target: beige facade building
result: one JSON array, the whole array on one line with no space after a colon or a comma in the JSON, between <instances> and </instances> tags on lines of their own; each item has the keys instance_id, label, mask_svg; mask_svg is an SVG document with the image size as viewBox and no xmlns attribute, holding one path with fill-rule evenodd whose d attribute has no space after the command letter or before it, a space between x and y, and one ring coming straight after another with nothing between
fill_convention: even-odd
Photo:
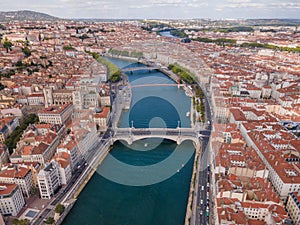
<instances>
[{"instance_id":1,"label":"beige facade building","mask_svg":"<svg viewBox=\"0 0 300 225\"><path fill-rule=\"evenodd\" d=\"M293 192L289 194L287 202L286 208L290 216L293 221L294 224L300 224L300 192Z\"/></svg>"},{"instance_id":2,"label":"beige facade building","mask_svg":"<svg viewBox=\"0 0 300 225\"><path fill-rule=\"evenodd\" d=\"M9 165L11 166L3 167L0 173L0 183L2 183L15 184L19 186L21 191L25 198L26 197L30 197L32 190L34 186L32 171L25 166L19 165Z\"/></svg>"},{"instance_id":3,"label":"beige facade building","mask_svg":"<svg viewBox=\"0 0 300 225\"><path fill-rule=\"evenodd\" d=\"M42 122L53 124L65 124L70 118L72 114L73 110L73 105L71 104L64 104L66 105L56 106L50 106L47 108L43 110L38 113L39 121Z\"/></svg>"},{"instance_id":4,"label":"beige facade building","mask_svg":"<svg viewBox=\"0 0 300 225\"><path fill-rule=\"evenodd\" d=\"M110 114L110 108L108 107L103 107L101 112L97 113L94 114L94 121L99 127L98 131L105 131L107 128L109 118Z\"/></svg>"}]
</instances>

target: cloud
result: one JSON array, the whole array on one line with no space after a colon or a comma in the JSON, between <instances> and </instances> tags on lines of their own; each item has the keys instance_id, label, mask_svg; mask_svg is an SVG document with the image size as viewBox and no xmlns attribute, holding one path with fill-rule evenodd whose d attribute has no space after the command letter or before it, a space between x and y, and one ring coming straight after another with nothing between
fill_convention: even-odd
<instances>
[{"instance_id":1,"label":"cloud","mask_svg":"<svg viewBox=\"0 0 300 225\"><path fill-rule=\"evenodd\" d=\"M223 0L141 0L54 0L12 0L10 1L0 1L0 10L6 11L28 9L48 13L52 15L64 18L180 18L184 19L191 18L267 18L300 18L299 10L300 6L299 0Z\"/></svg>"}]
</instances>

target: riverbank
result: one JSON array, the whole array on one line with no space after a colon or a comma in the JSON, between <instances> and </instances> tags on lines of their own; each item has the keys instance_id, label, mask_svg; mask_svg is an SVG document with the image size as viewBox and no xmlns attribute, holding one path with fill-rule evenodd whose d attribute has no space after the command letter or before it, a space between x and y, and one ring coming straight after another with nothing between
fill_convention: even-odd
<instances>
[{"instance_id":1,"label":"riverbank","mask_svg":"<svg viewBox=\"0 0 300 225\"><path fill-rule=\"evenodd\" d=\"M200 144L195 146L195 154L193 166L193 170L190 183L190 189L189 193L188 202L186 209L186 212L185 221L184 225L189 225L191 224L191 220L190 222L192 216L193 210L194 205L193 202L195 192L195 188L196 182L195 184L198 169L197 166L197 162L199 158L200 152Z\"/></svg>"},{"instance_id":2,"label":"riverbank","mask_svg":"<svg viewBox=\"0 0 300 225\"><path fill-rule=\"evenodd\" d=\"M75 186L71 189L63 200L62 203L65 207L65 211L58 219L56 223L56 225L58 225L62 223L75 204L76 201L78 197L93 176L95 172L96 172L98 167L103 161L109 153L109 152L112 148L111 145L104 145L102 150L100 147L100 151L98 151L98 156L99 158L97 160L97 154L93 159L91 163L74 185ZM104 154L100 154L101 150L104 151Z\"/></svg>"},{"instance_id":3,"label":"riverbank","mask_svg":"<svg viewBox=\"0 0 300 225\"><path fill-rule=\"evenodd\" d=\"M78 199L77 198L81 192L87 184L91 178L97 170L98 166L102 163L105 158L109 153L109 152L112 148L113 147L109 146L104 155L101 155L99 160L96 165L96 167L91 168L91 171L86 178L82 183L74 194L73 197L74 199Z\"/></svg>"}]
</instances>

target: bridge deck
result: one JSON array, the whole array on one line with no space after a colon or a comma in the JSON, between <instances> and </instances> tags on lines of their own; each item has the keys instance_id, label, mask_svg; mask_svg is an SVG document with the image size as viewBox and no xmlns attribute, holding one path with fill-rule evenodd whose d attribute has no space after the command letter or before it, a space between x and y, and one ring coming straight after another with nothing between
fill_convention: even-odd
<instances>
[{"instance_id":1,"label":"bridge deck","mask_svg":"<svg viewBox=\"0 0 300 225\"><path fill-rule=\"evenodd\" d=\"M134 67L121 69L121 72L130 72L142 70L157 70L160 68L158 67L146 66L144 67Z\"/></svg>"}]
</instances>

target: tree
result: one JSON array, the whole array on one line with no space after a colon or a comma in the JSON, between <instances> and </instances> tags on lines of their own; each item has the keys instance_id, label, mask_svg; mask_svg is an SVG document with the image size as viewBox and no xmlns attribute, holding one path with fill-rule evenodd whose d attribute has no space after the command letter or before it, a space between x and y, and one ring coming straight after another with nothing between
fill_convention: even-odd
<instances>
[{"instance_id":1,"label":"tree","mask_svg":"<svg viewBox=\"0 0 300 225\"><path fill-rule=\"evenodd\" d=\"M67 51L71 50L74 51L75 49L75 48L69 45L67 46L63 46L63 50Z\"/></svg>"},{"instance_id":2,"label":"tree","mask_svg":"<svg viewBox=\"0 0 300 225\"><path fill-rule=\"evenodd\" d=\"M11 47L14 45L9 41L8 41L6 37L3 42L3 47L5 48L7 53L8 53L8 50L12 48Z\"/></svg>"},{"instance_id":3,"label":"tree","mask_svg":"<svg viewBox=\"0 0 300 225\"><path fill-rule=\"evenodd\" d=\"M22 50L25 56L28 57L31 55L31 51L30 50L28 47L24 47Z\"/></svg>"},{"instance_id":4,"label":"tree","mask_svg":"<svg viewBox=\"0 0 300 225\"><path fill-rule=\"evenodd\" d=\"M2 90L7 87L0 82L0 90Z\"/></svg>"},{"instance_id":5,"label":"tree","mask_svg":"<svg viewBox=\"0 0 300 225\"><path fill-rule=\"evenodd\" d=\"M64 205L60 204L56 205L56 206L54 210L56 214L57 213L61 215L64 211L65 209Z\"/></svg>"},{"instance_id":6,"label":"tree","mask_svg":"<svg viewBox=\"0 0 300 225\"><path fill-rule=\"evenodd\" d=\"M22 67L23 65L22 61L20 60L19 59L15 65L18 67Z\"/></svg>"},{"instance_id":7,"label":"tree","mask_svg":"<svg viewBox=\"0 0 300 225\"><path fill-rule=\"evenodd\" d=\"M30 225L30 221L28 219L24 219L18 220L20 219L14 219L12 222L13 225Z\"/></svg>"},{"instance_id":8,"label":"tree","mask_svg":"<svg viewBox=\"0 0 300 225\"><path fill-rule=\"evenodd\" d=\"M54 218L52 217L48 217L46 221L44 222L47 224L54 224L55 222Z\"/></svg>"}]
</instances>

